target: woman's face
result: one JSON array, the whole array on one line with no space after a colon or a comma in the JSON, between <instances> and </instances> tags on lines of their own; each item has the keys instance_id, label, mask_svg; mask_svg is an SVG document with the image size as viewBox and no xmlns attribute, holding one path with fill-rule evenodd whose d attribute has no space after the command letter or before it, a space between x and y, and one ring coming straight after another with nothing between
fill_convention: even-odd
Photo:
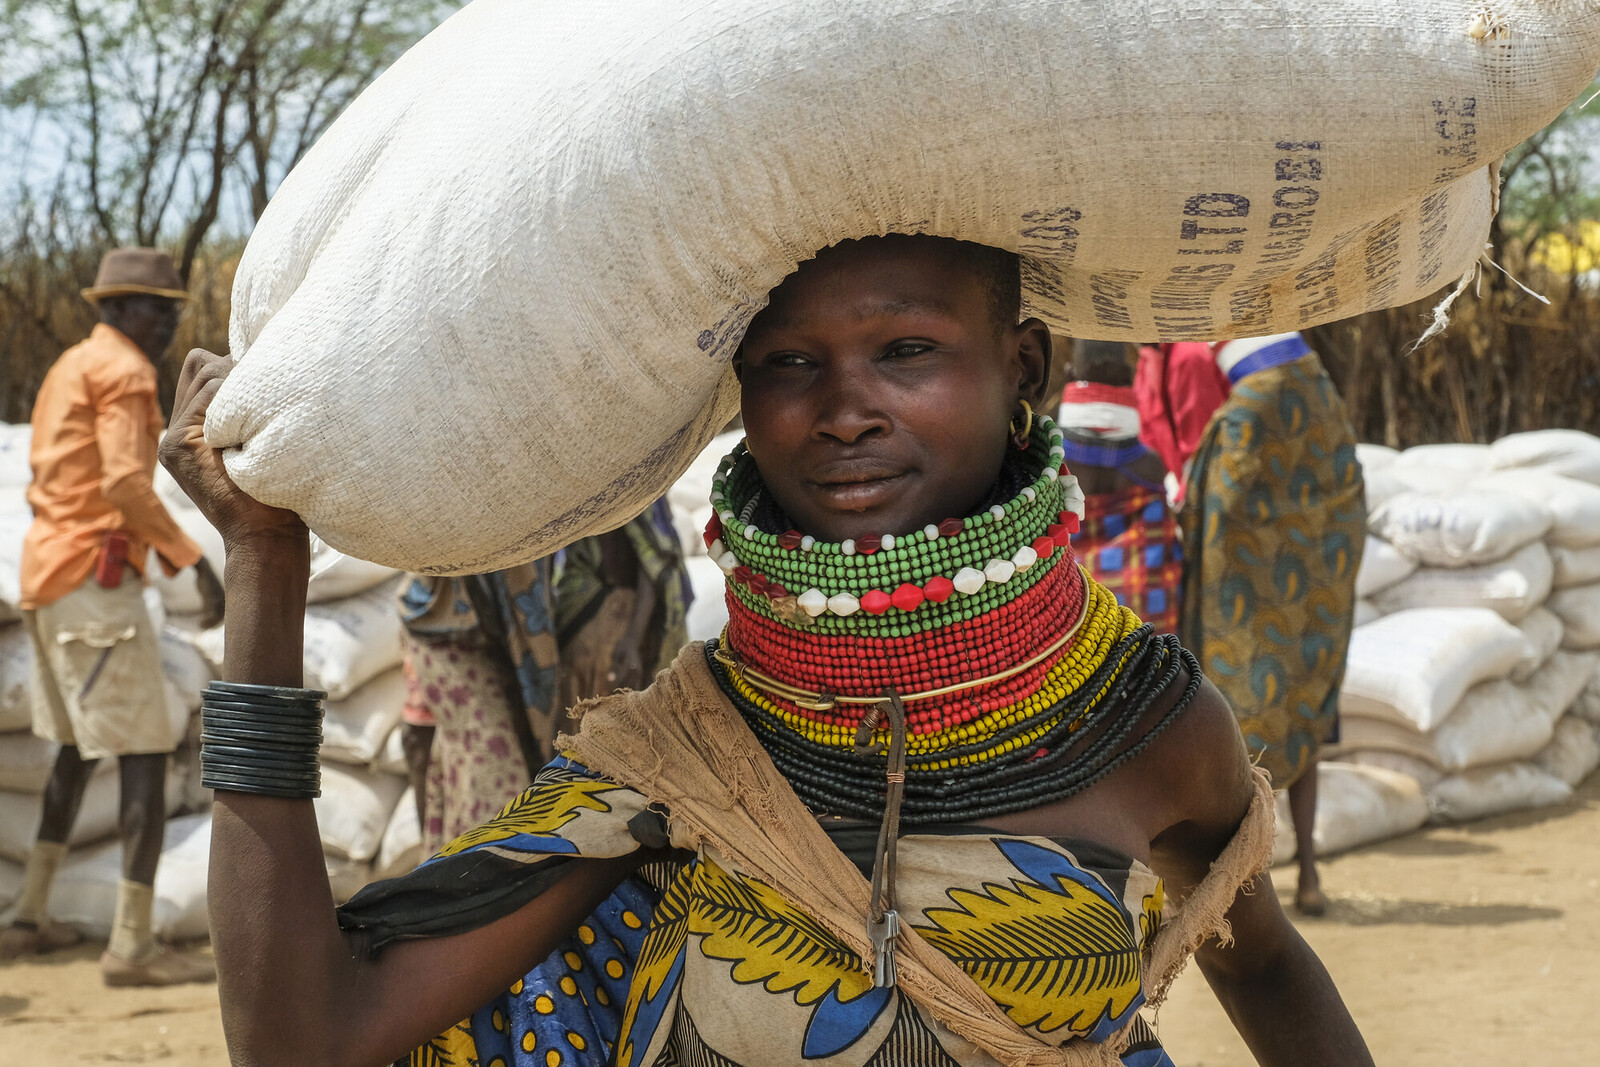
<instances>
[{"instance_id":1,"label":"woman's face","mask_svg":"<svg viewBox=\"0 0 1600 1067\"><path fill-rule=\"evenodd\" d=\"M827 542L885 533L898 535L975 510L997 477L1020 400L1036 403L1047 378L1050 348L1047 328L1035 319L1013 327L997 324L985 280L948 247L932 241L884 239L848 243L825 251L773 290L769 306L753 320L742 346L739 364L746 443L770 492L801 530Z\"/></svg>"}]
</instances>

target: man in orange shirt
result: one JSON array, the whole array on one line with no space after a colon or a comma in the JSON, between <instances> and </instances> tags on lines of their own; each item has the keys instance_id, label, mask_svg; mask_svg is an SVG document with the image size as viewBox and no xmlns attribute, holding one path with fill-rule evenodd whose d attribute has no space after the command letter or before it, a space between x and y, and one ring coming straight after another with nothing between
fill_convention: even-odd
<instances>
[{"instance_id":1,"label":"man in orange shirt","mask_svg":"<svg viewBox=\"0 0 1600 1067\"><path fill-rule=\"evenodd\" d=\"M166 707L158 640L141 596L151 548L168 575L194 565L209 613L220 622L221 588L198 547L176 524L154 492L152 480L163 422L157 400L156 361L171 343L186 295L169 256L155 249L118 249L104 256L94 287L82 292L102 316L88 339L63 354L44 379L34 407L29 499L34 515L22 555L21 606L34 648L33 730L60 745L13 925L0 934L0 957L47 951L76 941L75 933L49 921L48 896L94 765L107 755L119 758L123 870L112 936L100 963L107 985L162 985L213 977L210 962L157 947L152 934L153 881L163 842L167 761L178 741Z\"/></svg>"}]
</instances>

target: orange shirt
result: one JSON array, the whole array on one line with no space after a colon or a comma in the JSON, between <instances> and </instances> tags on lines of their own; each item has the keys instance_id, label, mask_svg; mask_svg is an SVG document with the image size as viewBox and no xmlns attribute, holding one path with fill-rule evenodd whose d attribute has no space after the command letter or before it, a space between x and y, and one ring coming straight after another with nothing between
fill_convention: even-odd
<instances>
[{"instance_id":1,"label":"orange shirt","mask_svg":"<svg viewBox=\"0 0 1600 1067\"><path fill-rule=\"evenodd\" d=\"M64 352L47 374L33 407L30 461L34 478L27 495L35 517L25 539L21 564L21 607L30 609L49 604L78 588L91 574L105 533L121 530L130 536L128 563L142 577L149 547L156 550L169 574L197 562L203 553L170 516L154 490L152 481L163 422L156 397L157 377L154 365L125 335L107 324L98 324L87 340Z\"/></svg>"}]
</instances>

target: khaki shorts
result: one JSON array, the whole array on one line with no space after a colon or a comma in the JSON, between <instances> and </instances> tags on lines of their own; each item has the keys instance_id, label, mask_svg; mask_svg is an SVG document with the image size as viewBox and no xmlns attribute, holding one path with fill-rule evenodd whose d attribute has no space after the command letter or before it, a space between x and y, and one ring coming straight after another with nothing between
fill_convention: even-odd
<instances>
[{"instance_id":1,"label":"khaki shorts","mask_svg":"<svg viewBox=\"0 0 1600 1067\"><path fill-rule=\"evenodd\" d=\"M92 579L54 603L22 614L35 650L32 680L33 733L42 738L77 747L83 758L170 752L177 746L168 711L157 635L144 605L141 582L129 575L117 589L105 589Z\"/></svg>"}]
</instances>

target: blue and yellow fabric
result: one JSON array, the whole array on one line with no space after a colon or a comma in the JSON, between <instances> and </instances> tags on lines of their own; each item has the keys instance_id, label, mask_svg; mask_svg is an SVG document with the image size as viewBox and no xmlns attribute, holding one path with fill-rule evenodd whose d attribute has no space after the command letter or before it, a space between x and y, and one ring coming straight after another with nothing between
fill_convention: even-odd
<instances>
[{"instance_id":1,"label":"blue and yellow fabric","mask_svg":"<svg viewBox=\"0 0 1600 1067\"><path fill-rule=\"evenodd\" d=\"M875 989L859 958L799 906L710 853L677 851L625 881L556 952L490 1004L413 1053L413 1067L587 1067L644 1065L890 1067L986 1065L995 1061L945 1029L895 988ZM1145 865L1093 843L999 834L979 827L942 827L926 834L909 827L899 846L898 903L909 927L956 961L1021 1027L1053 1044L1075 1038L1101 1043L1136 1016L1145 1001L1141 950L1162 922L1163 884ZM473 928L519 907L551 884L568 863L663 845L666 824L639 793L598 777L570 759L558 758L498 818L457 840L409 876L369 887L340 911L343 926L368 931L375 949L399 937L436 936ZM1151 1030L1139 1019L1121 1061L1129 1067L1172 1067ZM854 826L832 831L835 843L860 866L869 866L876 828Z\"/></svg>"}]
</instances>

